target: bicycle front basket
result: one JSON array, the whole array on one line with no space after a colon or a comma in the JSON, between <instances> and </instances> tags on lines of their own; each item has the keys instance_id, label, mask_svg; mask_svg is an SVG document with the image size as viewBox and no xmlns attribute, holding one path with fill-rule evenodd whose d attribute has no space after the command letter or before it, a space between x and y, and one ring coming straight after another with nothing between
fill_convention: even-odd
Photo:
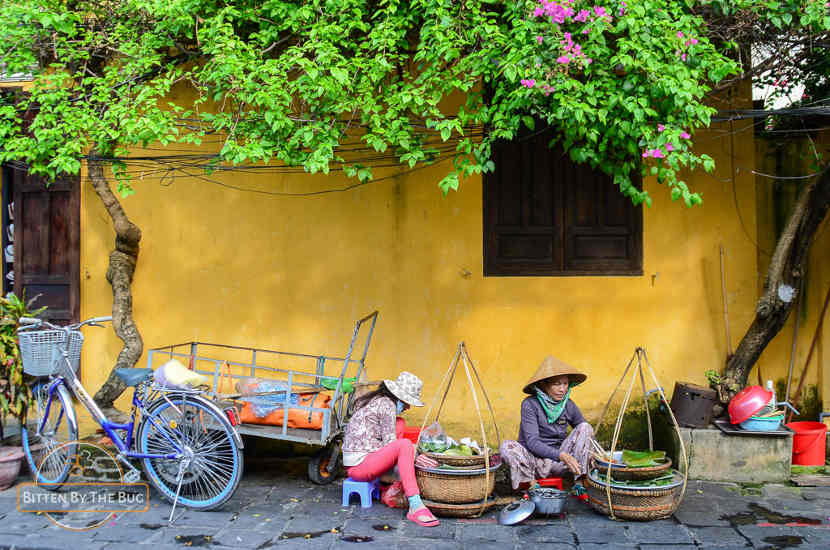
<instances>
[{"instance_id":1,"label":"bicycle front basket","mask_svg":"<svg viewBox=\"0 0 830 550\"><path fill-rule=\"evenodd\" d=\"M57 369L61 368L61 362L56 360L61 357L61 351L66 345L66 332L61 330L42 330L40 331L28 331L18 333L19 345L24 372L33 376L47 376L55 374ZM69 358L74 373L78 371L83 338L81 331L70 331Z\"/></svg>"}]
</instances>

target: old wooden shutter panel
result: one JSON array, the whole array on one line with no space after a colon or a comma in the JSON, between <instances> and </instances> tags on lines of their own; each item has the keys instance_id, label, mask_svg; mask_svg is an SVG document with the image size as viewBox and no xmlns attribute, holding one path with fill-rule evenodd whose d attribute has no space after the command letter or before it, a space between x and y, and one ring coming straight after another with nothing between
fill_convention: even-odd
<instances>
[{"instance_id":1,"label":"old wooden shutter panel","mask_svg":"<svg viewBox=\"0 0 830 550\"><path fill-rule=\"evenodd\" d=\"M14 237L15 259L15 292L19 297L25 295L27 300L40 295L33 307L48 306L46 317L59 325L79 320L79 269L80 195L78 178L69 178L57 181L47 187L43 179L33 176L22 170L14 170L15 177L14 186L15 218Z\"/></svg>"},{"instance_id":2,"label":"old wooden shutter panel","mask_svg":"<svg viewBox=\"0 0 830 550\"><path fill-rule=\"evenodd\" d=\"M551 171L554 167L547 145L550 135L545 139L529 139L526 133L512 142L501 141L493 145L493 159L497 167L495 173L486 175L484 185L484 218L486 230L484 246L485 264L485 275L537 275L550 273L552 267L561 265L561 236L556 229L560 226L561 211L556 205L561 202L561 190L551 183Z\"/></svg>"},{"instance_id":3,"label":"old wooden shutter panel","mask_svg":"<svg viewBox=\"0 0 830 550\"><path fill-rule=\"evenodd\" d=\"M493 147L493 158L497 170L484 176L484 272L485 276L502 275L642 275L642 209L631 204L630 200L622 195L609 176L588 166L573 163L560 147L550 149L549 144L554 137L551 130L532 132L525 130L515 140L496 142Z\"/></svg>"},{"instance_id":4,"label":"old wooden shutter panel","mask_svg":"<svg viewBox=\"0 0 830 550\"><path fill-rule=\"evenodd\" d=\"M642 221L642 208L633 206L629 198L622 195L609 176L583 165L572 165L574 170L572 182L565 186L566 191L565 256L565 270L577 274L634 275L642 274L642 252L641 243Z\"/></svg>"}]
</instances>

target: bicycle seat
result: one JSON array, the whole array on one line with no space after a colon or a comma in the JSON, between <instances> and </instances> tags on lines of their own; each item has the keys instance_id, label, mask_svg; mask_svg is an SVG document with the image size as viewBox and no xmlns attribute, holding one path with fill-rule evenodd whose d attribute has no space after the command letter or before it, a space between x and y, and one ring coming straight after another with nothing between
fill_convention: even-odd
<instances>
[{"instance_id":1,"label":"bicycle seat","mask_svg":"<svg viewBox=\"0 0 830 550\"><path fill-rule=\"evenodd\" d=\"M122 380L123 380L128 387L135 386L153 376L153 369L147 368L120 368L115 370L115 374Z\"/></svg>"}]
</instances>

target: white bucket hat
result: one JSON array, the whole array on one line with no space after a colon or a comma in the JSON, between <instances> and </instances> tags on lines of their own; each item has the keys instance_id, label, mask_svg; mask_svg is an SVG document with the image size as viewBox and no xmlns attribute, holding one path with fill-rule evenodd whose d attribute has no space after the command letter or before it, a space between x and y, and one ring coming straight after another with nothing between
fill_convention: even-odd
<instances>
[{"instance_id":1,"label":"white bucket hat","mask_svg":"<svg viewBox=\"0 0 830 550\"><path fill-rule=\"evenodd\" d=\"M424 404L421 400L423 382L415 375L407 371L403 371L398 375L397 380L384 379L385 386L397 397L402 401L410 405L423 408Z\"/></svg>"}]
</instances>

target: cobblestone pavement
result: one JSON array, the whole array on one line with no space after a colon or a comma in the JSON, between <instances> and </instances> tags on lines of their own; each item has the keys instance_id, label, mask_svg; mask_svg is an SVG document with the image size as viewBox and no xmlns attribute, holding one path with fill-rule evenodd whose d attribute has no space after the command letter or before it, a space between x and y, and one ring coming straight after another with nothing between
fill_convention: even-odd
<instances>
[{"instance_id":1,"label":"cobblestone pavement","mask_svg":"<svg viewBox=\"0 0 830 550\"><path fill-rule=\"evenodd\" d=\"M363 510L358 506L341 507L341 482L322 487L313 485L305 478L305 461L285 460L248 468L237 493L222 509L210 512L185 512L171 528L166 522L171 507L153 493L149 512L123 514L102 527L82 532L72 532L51 523L46 517L16 510L16 488L0 492L0 549L89 550L160 550L199 547L265 550L272 548L383 550L519 549L528 546L553 550L646 550L710 548L720 550L797 548L830 550L830 488L798 488L775 484L749 489L736 485L690 481L684 501L672 519L643 523L613 521L592 511L585 503L571 497L564 516L551 519L532 519L514 527L499 526L495 510L476 520L443 519L439 527L423 529L404 519L403 511L375 502L371 509Z\"/></svg>"}]
</instances>

